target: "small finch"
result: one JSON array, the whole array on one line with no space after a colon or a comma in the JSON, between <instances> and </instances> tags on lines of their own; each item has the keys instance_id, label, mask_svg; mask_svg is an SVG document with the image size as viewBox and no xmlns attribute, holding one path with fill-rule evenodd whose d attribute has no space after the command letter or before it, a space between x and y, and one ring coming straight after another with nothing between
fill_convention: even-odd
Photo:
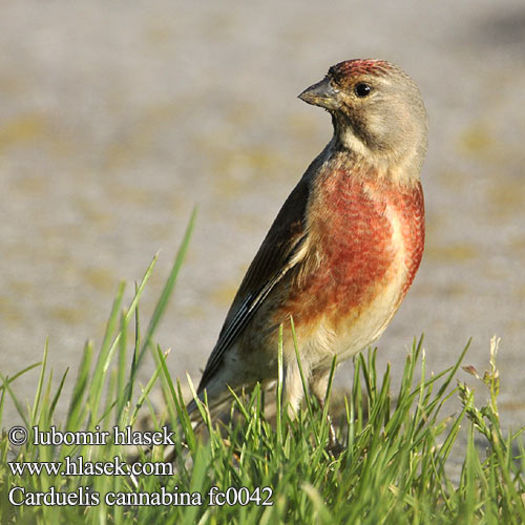
<instances>
[{"instance_id":1,"label":"small finch","mask_svg":"<svg viewBox=\"0 0 525 525\"><path fill-rule=\"evenodd\" d=\"M233 301L215 346L209 358L197 391L201 399L206 391L210 408L222 404L230 394L229 387L235 391L253 387L257 381L264 386L277 379L279 327L283 327L284 396L292 413L298 409L303 395L303 390L290 322L292 317L302 370L311 391L323 405L333 359L340 363L367 347L381 335L394 315L412 282L421 260L424 244L424 205L420 174L427 143L427 118L420 91L412 79L397 66L383 60L357 59L342 62L330 68L324 79L303 91L299 96L303 101L326 109L331 114L334 133L329 143L311 164L280 210L248 270ZM194 400L187 407L191 413L196 405Z\"/></svg>"}]
</instances>

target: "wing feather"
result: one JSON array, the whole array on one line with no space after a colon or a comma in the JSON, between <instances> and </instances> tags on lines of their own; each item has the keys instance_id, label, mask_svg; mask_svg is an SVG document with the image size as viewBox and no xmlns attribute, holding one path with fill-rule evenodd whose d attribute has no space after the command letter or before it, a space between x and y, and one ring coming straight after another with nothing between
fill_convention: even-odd
<instances>
[{"instance_id":1,"label":"wing feather","mask_svg":"<svg viewBox=\"0 0 525 525\"><path fill-rule=\"evenodd\" d=\"M278 214L249 268L233 301L222 328L217 342L208 360L198 390L198 394L202 391L221 365L225 353L237 339L265 300L277 284L301 259L301 248L304 244L306 236L305 225L305 218L309 192L308 178L305 174L291 193Z\"/></svg>"}]
</instances>

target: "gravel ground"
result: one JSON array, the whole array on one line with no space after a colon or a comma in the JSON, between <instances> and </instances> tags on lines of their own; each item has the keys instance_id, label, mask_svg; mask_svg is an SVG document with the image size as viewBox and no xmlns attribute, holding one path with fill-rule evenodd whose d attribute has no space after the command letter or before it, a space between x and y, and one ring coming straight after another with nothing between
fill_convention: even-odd
<instances>
[{"instance_id":1,"label":"gravel ground","mask_svg":"<svg viewBox=\"0 0 525 525\"><path fill-rule=\"evenodd\" d=\"M279 207L306 167L331 136L329 116L295 98L300 91L323 76L330 64L356 57L383 57L401 65L420 84L430 117L430 147L423 175L427 209L427 245L422 267L400 311L379 343L381 366L391 361L398 374L408 345L424 331L428 368L437 371L452 363L470 337L474 338L466 361L482 371L487 367L490 336L500 335L501 412L505 422L515 428L525 422L525 392L521 360L525 338L525 189L523 167L525 158L525 5L522 0L418 3L405 0L375 8L365 1L240 3L229 0L212 4L166 1L152 3L92 0L76 6L64 0L3 3L0 31L0 193L4 219L0 223L1 268L0 275L0 370L10 375L41 358L45 340L49 336L50 363L57 376L70 366L73 377L85 339L99 341L119 280L138 281L155 252L161 249L161 258L143 304L143 320L150 314L194 204L200 208L190 252L170 308L157 335L160 345L171 347L170 366L174 376L190 372L196 381L215 340L236 287ZM24 399L32 398L37 375L33 372L18 380L13 389ZM348 363L338 373L339 385L348 385L353 370ZM6 408L5 425L16 419L14 411Z\"/></svg>"}]
</instances>

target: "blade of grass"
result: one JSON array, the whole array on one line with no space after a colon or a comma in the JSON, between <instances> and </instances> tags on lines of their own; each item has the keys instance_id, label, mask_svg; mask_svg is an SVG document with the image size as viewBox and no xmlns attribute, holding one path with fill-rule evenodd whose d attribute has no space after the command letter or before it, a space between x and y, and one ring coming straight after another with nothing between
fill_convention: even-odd
<instances>
[{"instance_id":1,"label":"blade of grass","mask_svg":"<svg viewBox=\"0 0 525 525\"><path fill-rule=\"evenodd\" d=\"M174 288L177 278L188 249L189 243L195 223L197 209L194 207L188 224L168 278L156 305L145 335L139 354L138 353L137 367L140 365L148 347L152 337L162 317Z\"/></svg>"},{"instance_id":2,"label":"blade of grass","mask_svg":"<svg viewBox=\"0 0 525 525\"><path fill-rule=\"evenodd\" d=\"M123 297L125 285L121 283L113 303L109 319L106 325L106 329L103 341L100 349L91 380L91 386L88 398L90 413L90 420L89 424L90 428L94 428L95 424L98 423L98 416L99 406L106 378L104 371L107 371L111 359L110 350L111 348L110 343L118 323L119 313Z\"/></svg>"},{"instance_id":3,"label":"blade of grass","mask_svg":"<svg viewBox=\"0 0 525 525\"><path fill-rule=\"evenodd\" d=\"M6 377L6 382L11 383L24 374L32 369L42 365L42 361L39 362L35 363L34 363L26 367L12 376L8 377ZM2 391L4 390L4 386L0 384L0 390Z\"/></svg>"},{"instance_id":4,"label":"blade of grass","mask_svg":"<svg viewBox=\"0 0 525 525\"><path fill-rule=\"evenodd\" d=\"M30 426L29 422L26 416L26 412L22 404L18 399L11 388L10 384L9 379L0 374L0 380L2 380L3 386L2 385L3 390L8 392L15 406L16 410L23 421L26 428L29 428Z\"/></svg>"},{"instance_id":5,"label":"blade of grass","mask_svg":"<svg viewBox=\"0 0 525 525\"><path fill-rule=\"evenodd\" d=\"M283 352L283 326L281 322L279 327L278 350L278 373L276 389L276 428L278 444L282 446L283 442L283 408L282 404L283 398L284 367Z\"/></svg>"},{"instance_id":6,"label":"blade of grass","mask_svg":"<svg viewBox=\"0 0 525 525\"><path fill-rule=\"evenodd\" d=\"M314 420L314 416L313 409L310 398L308 390L308 386L307 379L303 371L299 350L298 341L296 335L294 322L292 316L290 316L290 320L292 336L294 347L297 364L301 380L305 400L310 418L311 422ZM317 431L316 425L314 425L313 428L316 441L317 444L320 445L320 439L319 435Z\"/></svg>"},{"instance_id":7,"label":"blade of grass","mask_svg":"<svg viewBox=\"0 0 525 525\"><path fill-rule=\"evenodd\" d=\"M83 401L83 398L86 393L93 354L93 347L91 341L86 341L84 348L81 363L78 372L71 399L65 428L69 430L77 430L82 424L86 410L86 405Z\"/></svg>"},{"instance_id":8,"label":"blade of grass","mask_svg":"<svg viewBox=\"0 0 525 525\"><path fill-rule=\"evenodd\" d=\"M33 409L31 415L31 426L36 425L40 403L42 391L43 384L46 370L48 349L48 338L46 338L44 349L44 353L42 361L42 365L40 373L34 400L33 405Z\"/></svg>"},{"instance_id":9,"label":"blade of grass","mask_svg":"<svg viewBox=\"0 0 525 525\"><path fill-rule=\"evenodd\" d=\"M65 371L62 377L54 397L53 398L50 405L48 414L47 418L51 421L63 388L65 381L69 371L69 366Z\"/></svg>"}]
</instances>

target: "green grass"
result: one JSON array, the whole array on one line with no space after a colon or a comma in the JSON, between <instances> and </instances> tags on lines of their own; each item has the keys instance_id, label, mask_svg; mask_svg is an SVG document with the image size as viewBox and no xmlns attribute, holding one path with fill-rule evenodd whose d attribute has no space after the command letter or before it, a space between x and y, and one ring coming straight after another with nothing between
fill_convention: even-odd
<instances>
[{"instance_id":1,"label":"green grass","mask_svg":"<svg viewBox=\"0 0 525 525\"><path fill-rule=\"evenodd\" d=\"M67 458L112 464L117 457L130 462L130 451L108 439L108 445L34 445L31 438L19 448L11 447L4 430L0 446L0 523L191 523L358 523L461 523L525 523L524 449L520 434L505 436L500 426L497 402L499 382L495 359L497 341L493 341L489 369L478 381L490 394L485 406L477 407L473 391L455 379L466 349L455 364L438 375L427 376L421 340L406 357L401 384L392 386L389 367L382 375L377 370L374 350L355 358L353 390L336 405L320 410L315 400L309 398L302 413L291 421L282 406L282 379L276 385L276 415L269 420L263 410L266 394L257 387L249 396L234 401L235 416L225 423L211 422L205 404L200 405L209 437L205 439L194 433L183 403L180 383L174 383L168 372L169 356L154 343L154 335L173 288L186 251L193 223L192 218L164 289L144 334L140 325L138 304L157 259L148 268L129 306L123 310L124 286L119 287L100 349L96 353L91 343L86 344L79 366L74 366L76 376L65 422L57 422L54 413L65 382L73 380L67 371L57 381L49 367L46 344L43 360L12 377L0 376L0 423L6 402L15 406L26 428L50 429L52 425L63 432L106 430L136 425L140 412L148 411L154 429L160 429L167 419L174 431L173 474L140 476L24 474L15 474L7 462L64 462ZM108 494L164 493L178 494L179 504L191 492L194 505L111 505L105 499ZM14 487L23 487L11 493L17 502L37 497L31 494L69 493L71 499L98 495L98 505L13 505L8 497ZM41 374L30 409L13 394L12 384L23 374L38 366ZM453 480L448 473L450 456L457 443L461 425L469 431L461 473ZM334 414L344 450L337 458L327 451L328 434L327 409ZM140 387L136 379L137 368L149 351L157 366L148 384ZM246 505L208 505L213 490L248 501ZM165 415L156 414L148 397L154 387L163 390ZM163 447L155 448L150 455L142 453L139 463L163 462ZM446 400L459 395L463 408L453 416L446 414ZM474 442L484 438L482 449Z\"/></svg>"}]
</instances>

